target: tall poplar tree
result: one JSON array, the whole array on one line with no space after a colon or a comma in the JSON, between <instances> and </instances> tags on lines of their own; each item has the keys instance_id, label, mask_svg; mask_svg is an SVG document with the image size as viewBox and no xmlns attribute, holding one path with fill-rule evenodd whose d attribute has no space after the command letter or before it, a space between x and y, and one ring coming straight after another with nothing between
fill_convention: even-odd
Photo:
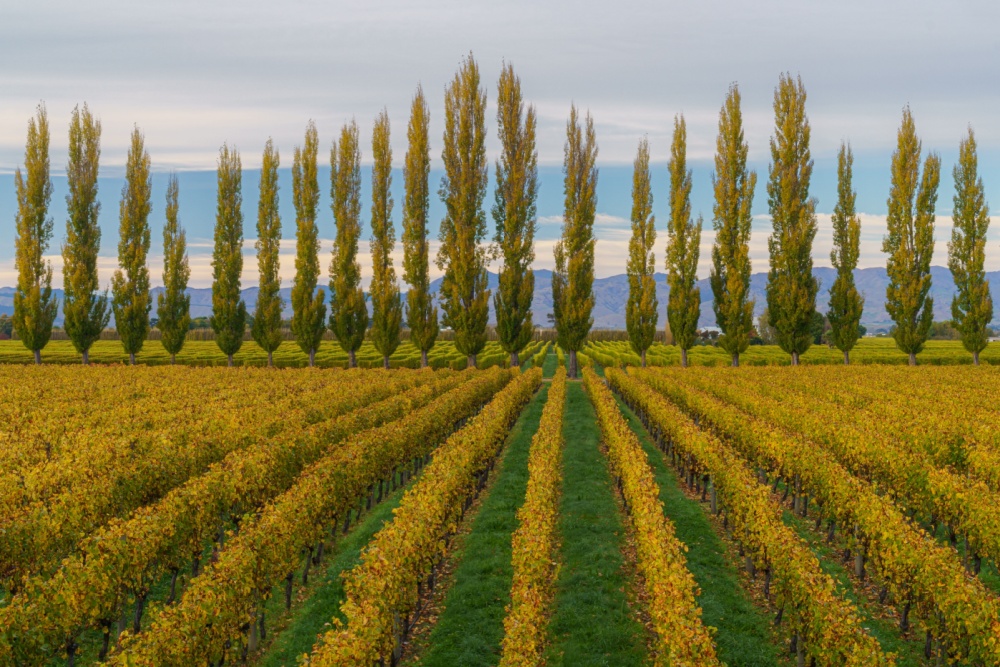
<instances>
[{"instance_id":1,"label":"tall poplar tree","mask_svg":"<svg viewBox=\"0 0 1000 667\"><path fill-rule=\"evenodd\" d=\"M304 146L295 148L292 168L293 184L293 198L296 211L296 245L295 274L291 291L292 313L291 329L299 347L308 355L310 368L315 364L315 355L321 343L326 326L325 292L317 288L320 272L318 231L316 220L319 197L319 189L317 173L318 133L315 124L310 120L305 133Z\"/></svg>"},{"instance_id":2,"label":"tall poplar tree","mask_svg":"<svg viewBox=\"0 0 1000 667\"><path fill-rule=\"evenodd\" d=\"M770 260L767 289L769 321L776 331L779 346L791 356L791 365L798 365L800 355L807 351L813 341L812 325L818 284L812 272L812 247L817 229L815 202L808 194L813 164L810 152L810 127L805 108L806 93L800 78L793 79L788 73L781 75L774 93L775 133L770 142L771 162L767 191L773 231L768 241Z\"/></svg>"},{"instance_id":3,"label":"tall poplar tree","mask_svg":"<svg viewBox=\"0 0 1000 667\"><path fill-rule=\"evenodd\" d=\"M957 289L952 301L952 315L955 327L960 333L964 347L973 354L973 363L979 365L979 354L988 344L987 327L993 316L993 303L984 269L986 237L990 221L983 182L978 173L977 143L971 126L966 138L961 141L958 162L954 168L955 194L953 200L953 227L951 240L948 246L948 263Z\"/></svg>"},{"instance_id":4,"label":"tall poplar tree","mask_svg":"<svg viewBox=\"0 0 1000 667\"><path fill-rule=\"evenodd\" d=\"M654 338L658 317L658 306L653 275L655 271L655 257L653 251L656 237L655 218L652 213L653 200L649 167L649 141L644 138L639 144L634 166L631 219L632 233L629 244L629 254L627 265L629 292L626 308L626 325L631 347L641 357L642 367L646 367L646 353Z\"/></svg>"},{"instance_id":5,"label":"tall poplar tree","mask_svg":"<svg viewBox=\"0 0 1000 667\"><path fill-rule=\"evenodd\" d=\"M176 175L171 174L167 185L165 214L166 222L163 232L164 260L163 276L164 290L157 296L157 327L161 333L161 343L171 358L171 364L175 363L177 354L182 350L190 324L190 297L187 293L187 286L190 275L190 270L186 247L186 232L179 224L178 217L179 201L178 203L179 187Z\"/></svg>"},{"instance_id":6,"label":"tall poplar tree","mask_svg":"<svg viewBox=\"0 0 1000 667\"><path fill-rule=\"evenodd\" d=\"M247 314L246 307L241 295L241 287L243 231L242 198L241 190L242 180L241 160L238 151L224 144L220 150L217 173L217 211L214 235L212 303L212 315L210 320L218 347L227 357L229 367L233 365L233 356L241 348L246 327Z\"/></svg>"},{"instance_id":7,"label":"tall poplar tree","mask_svg":"<svg viewBox=\"0 0 1000 667\"><path fill-rule=\"evenodd\" d=\"M577 377L577 353L583 345L593 323L594 238L593 231L597 200L596 190L598 175L596 160L598 151L593 121L588 112L582 127L574 104L567 125L567 139L564 150L564 221L561 238L554 247L555 267L552 278L553 305L558 344L569 353L569 377Z\"/></svg>"},{"instance_id":8,"label":"tall poplar tree","mask_svg":"<svg viewBox=\"0 0 1000 667\"><path fill-rule=\"evenodd\" d=\"M428 366L428 352L434 344L438 334L438 312L430 293L428 229L430 151L429 140L429 112L422 89L418 87L412 102L408 133L408 148L405 159L404 174L403 231L402 239L404 251L403 279L410 286L407 296L407 322L410 332L410 340L421 352L422 367Z\"/></svg>"},{"instance_id":9,"label":"tall poplar tree","mask_svg":"<svg viewBox=\"0 0 1000 667\"><path fill-rule=\"evenodd\" d=\"M496 177L495 200L492 213L496 227L495 239L502 262L499 272L499 285L494 297L498 337L501 347L510 354L511 367L520 367L519 354L531 339L533 331L531 307L534 293L534 276L531 265L534 260L534 236L536 228L537 170L537 152L535 147L536 115L534 107L523 105L520 80L515 74L512 65L508 63L503 68L498 84L498 102L497 119L501 150L495 171Z\"/></svg>"},{"instance_id":10,"label":"tall poplar tree","mask_svg":"<svg viewBox=\"0 0 1000 667\"><path fill-rule=\"evenodd\" d=\"M488 174L485 146L485 121L486 93L480 86L480 76L477 64L471 54L464 61L446 91L444 145L442 155L445 173L438 193L446 207L446 215L440 226L440 248L436 263L444 273L439 293L444 324L454 329L456 350L467 356L470 368L476 366L476 355L485 347L489 297L486 265L487 249L483 244L487 229L483 203L487 187Z\"/></svg>"},{"instance_id":11,"label":"tall poplar tree","mask_svg":"<svg viewBox=\"0 0 1000 667\"><path fill-rule=\"evenodd\" d=\"M36 117L29 120L25 152L24 172L19 168L14 172L18 209L16 216L15 260L18 276L14 300L13 329L26 348L33 352L36 365L41 363L41 351L49 341L58 305L52 293L52 266L44 258L53 234L53 219L47 214L52 192L49 152L50 133L46 108L42 103L37 108Z\"/></svg>"},{"instance_id":12,"label":"tall poplar tree","mask_svg":"<svg viewBox=\"0 0 1000 667\"><path fill-rule=\"evenodd\" d=\"M342 348L349 356L349 367L356 367L356 352L363 342L368 322L368 317L364 293L360 285L361 273L357 258L360 230L361 194L360 151L357 124L353 121L343 126L339 143L334 142L331 152L331 203L336 229L330 272L330 286L331 296L329 325Z\"/></svg>"},{"instance_id":13,"label":"tall poplar tree","mask_svg":"<svg viewBox=\"0 0 1000 667\"><path fill-rule=\"evenodd\" d=\"M371 215L372 238L370 244L373 263L373 277L370 289L372 304L372 340L375 347L383 356L383 366L388 369L390 365L389 359L400 343L402 315L400 292L391 256L395 248L395 232L392 219L393 199L391 195L392 173L392 153L390 143L390 124L387 111L383 110L376 119L373 132L372 202Z\"/></svg>"},{"instance_id":14,"label":"tall poplar tree","mask_svg":"<svg viewBox=\"0 0 1000 667\"><path fill-rule=\"evenodd\" d=\"M742 124L741 99L738 85L732 84L720 113L713 181L715 200L713 208L713 226L716 236L712 251L713 266L710 277L714 300L713 307L718 325L722 331L719 341L719 346L732 355L732 366L739 367L739 356L748 347L753 324L754 301L749 299L751 264L749 254L749 243L752 219L751 209L757 174L747 169L748 146L745 142Z\"/></svg>"},{"instance_id":15,"label":"tall poplar tree","mask_svg":"<svg viewBox=\"0 0 1000 667\"><path fill-rule=\"evenodd\" d=\"M120 238L118 246L119 269L115 273L112 280L112 304L117 332L132 365L135 365L135 355L141 350L149 331L149 313L152 303L149 290L150 282L147 258L150 245L150 230L148 218L151 210L151 159L144 146L144 137L136 127L131 135L131 144L126 166L126 183L123 188L120 206Z\"/></svg>"},{"instance_id":16,"label":"tall poplar tree","mask_svg":"<svg viewBox=\"0 0 1000 667\"><path fill-rule=\"evenodd\" d=\"M853 188L852 181L853 154L850 147L842 144L838 156L838 200L832 216L833 230L833 249L831 253L831 262L838 274L830 290L830 308L827 317L831 325L831 339L834 345L843 352L845 365L850 363L850 352L859 338L859 325L863 310L864 302L855 285L853 273L858 264L860 241L860 220L856 212L856 193Z\"/></svg>"},{"instance_id":17,"label":"tall poplar tree","mask_svg":"<svg viewBox=\"0 0 1000 667\"><path fill-rule=\"evenodd\" d=\"M697 283L697 271L700 253L702 219L692 220L690 197L692 186L692 175L686 164L686 124L684 116L675 117L669 169L670 173L670 215L668 223L668 241L666 255L667 278L669 289L667 311L668 325L676 345L681 349L681 367L688 367L688 351L695 342L702 298Z\"/></svg>"},{"instance_id":18,"label":"tall poplar tree","mask_svg":"<svg viewBox=\"0 0 1000 667\"><path fill-rule=\"evenodd\" d=\"M111 315L106 293L98 294L99 284L97 263L100 246L101 231L98 222L101 203L97 200L101 126L84 103L84 108L74 107L69 134L69 159L67 167L68 194L66 198L68 211L66 244L62 247L64 287L64 329L78 352L82 354L83 364L89 364L89 349L107 325Z\"/></svg>"},{"instance_id":19,"label":"tall poplar tree","mask_svg":"<svg viewBox=\"0 0 1000 667\"><path fill-rule=\"evenodd\" d=\"M931 285L930 265L934 247L934 213L940 176L940 158L932 153L927 156L922 173L920 167L921 143L917 136L912 115L908 107L903 110L902 123L898 133L898 145L892 159L892 184L888 200L887 233L883 241L882 250L889 255L887 262L888 285L887 289L886 308L895 323L892 334L899 349L908 354L910 365L916 365L916 354L922 350L932 324L933 310L933 298L929 296Z\"/></svg>"},{"instance_id":20,"label":"tall poplar tree","mask_svg":"<svg viewBox=\"0 0 1000 667\"><path fill-rule=\"evenodd\" d=\"M259 194L256 248L259 272L259 287L251 332L255 342L268 354L268 367L273 366L273 352L278 349L282 341L281 326L283 301L280 295L281 281L279 274L279 258L281 234L281 221L279 212L278 175L280 156L269 137L263 152Z\"/></svg>"}]
</instances>

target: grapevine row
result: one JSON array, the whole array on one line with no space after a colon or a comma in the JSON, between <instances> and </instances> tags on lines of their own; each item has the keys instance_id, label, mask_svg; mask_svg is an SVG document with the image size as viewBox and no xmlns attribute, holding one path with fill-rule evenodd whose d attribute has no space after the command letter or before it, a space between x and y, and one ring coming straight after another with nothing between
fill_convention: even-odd
<instances>
[{"instance_id":1,"label":"grapevine row","mask_svg":"<svg viewBox=\"0 0 1000 667\"><path fill-rule=\"evenodd\" d=\"M502 647L501 667L525 667L542 664L542 653L547 632L547 615L553 597L557 568L554 562L557 543L558 502L562 483L561 467L564 442L562 432L566 390L566 369L560 368L556 372L548 392L537 432L532 438L528 462L529 477L524 502L517 512L518 526L512 537L512 577L511 600L504 621L505 634Z\"/></svg>"},{"instance_id":2,"label":"grapevine row","mask_svg":"<svg viewBox=\"0 0 1000 667\"><path fill-rule=\"evenodd\" d=\"M310 405L297 405L304 397L291 394L269 405L252 401L248 408L231 415L219 413L189 436L183 433L185 422L179 422L172 437L153 437L145 450L136 451L120 441L96 442L89 447L90 460L77 466L76 474L60 475L61 479L77 476L78 480L51 497L16 504L0 524L0 578L12 588L17 588L25 575L47 572L85 536L114 517L126 516L134 510L158 499L171 489L204 472L211 465L230 453L276 437L287 429L315 418L345 413L372 399L379 399L392 393L394 387L412 386L420 375L409 373L392 380L390 385L376 386L373 393L357 391L343 382L334 383L304 398L319 405L320 414ZM0 494L4 498L18 495L15 490Z\"/></svg>"},{"instance_id":3,"label":"grapevine row","mask_svg":"<svg viewBox=\"0 0 1000 667\"><path fill-rule=\"evenodd\" d=\"M970 568L978 574L982 557L1000 564L1000 514L995 509L1000 506L1000 494L993 493L985 484L949 470L936 467L926 454L918 448L907 447L882 430L878 424L844 423L828 424L821 406L816 405L800 408L760 396L751 383L735 377L725 387L716 385L704 388L753 415L780 426L828 448L837 460L855 475L876 482L901 503L930 520L932 531L940 520L948 527L954 543L958 536L964 536L971 556Z\"/></svg>"},{"instance_id":4,"label":"grapevine row","mask_svg":"<svg viewBox=\"0 0 1000 667\"><path fill-rule=\"evenodd\" d=\"M845 531L855 555L856 574L864 576L866 566L872 568L884 583L885 590L900 607L903 623L907 625L911 609L922 618L931 636L945 640L951 656L991 664L1000 663L1000 648L996 641L1000 627L1000 605L979 581L967 577L954 551L937 543L909 521L892 503L844 469L828 452L807 442L791 440L780 431L760 423L735 408L686 387L683 380L666 381L654 374L632 371L648 388L664 394L723 434L753 462L795 485L798 510L805 515L810 497L819 504L818 522L827 517L831 536L836 525Z\"/></svg>"},{"instance_id":5,"label":"grapevine row","mask_svg":"<svg viewBox=\"0 0 1000 667\"><path fill-rule=\"evenodd\" d=\"M975 386L963 386L965 378L946 369L934 369L934 381L915 381L914 369L885 368L865 369L863 380L856 372L832 372L830 368L812 370L807 376L783 377L776 387L765 380L775 377L772 372L755 371L764 376L758 386L762 394L787 400L790 392L822 409L826 419L832 422L861 421L878 424L883 432L892 433L895 439L905 441L909 447L925 451L937 467L952 467L986 484L994 492L1000 491L1000 451L997 447L997 433L1000 416L990 403L980 400L983 393L998 390L990 369L984 368L974 374ZM949 374L947 381L949 401L940 401L941 375ZM931 379L920 368L921 380Z\"/></svg>"},{"instance_id":6,"label":"grapevine row","mask_svg":"<svg viewBox=\"0 0 1000 667\"><path fill-rule=\"evenodd\" d=\"M541 382L541 370L533 369L523 374L486 406L478 416L441 446L419 481L404 497L392 521L377 534L366 549L361 563L345 577L346 600L340 608L348 621L333 620L335 627L321 638L309 661L313 666L368 667L380 660L388 662L391 655L397 655L401 639L408 625L408 618L419 602L422 584L432 572L441 556L441 545L455 529L475 492L482 488L486 476L507 436L508 430Z\"/></svg>"},{"instance_id":7,"label":"grapevine row","mask_svg":"<svg viewBox=\"0 0 1000 667\"><path fill-rule=\"evenodd\" d=\"M209 471L174 490L158 502L140 509L127 521L114 520L82 543L80 554L67 558L53 577L34 577L27 582L26 589L0 610L0 665L37 663L49 646L73 646L82 628L102 629L107 647L114 619L120 618L130 595L141 605L152 583L171 573L172 589L183 566L193 562L192 573L197 575L205 545L220 536L228 521L241 521L244 513L254 512L291 486L303 468L353 434L403 417L443 392L454 389L464 380L463 376L417 373L426 383L351 413L312 424L229 455ZM406 388L383 375L381 382L370 382L355 395L362 402L373 401Z\"/></svg>"},{"instance_id":8,"label":"grapevine row","mask_svg":"<svg viewBox=\"0 0 1000 667\"><path fill-rule=\"evenodd\" d=\"M794 637L797 651L813 660L818 667L893 665L893 657L882 652L876 640L863 629L857 608L837 594L833 579L822 572L818 561L809 548L782 520L780 509L773 504L766 489L758 484L745 461L718 439L701 430L674 405L621 371L606 368L606 374L612 387L642 418L666 453L686 470L689 482L711 483L713 512L721 505L726 523L744 551L750 572L764 571L765 595L773 598L782 619L787 619Z\"/></svg>"},{"instance_id":9,"label":"grapevine row","mask_svg":"<svg viewBox=\"0 0 1000 667\"><path fill-rule=\"evenodd\" d=\"M399 466L412 462L415 468L452 429L457 422L467 418L513 378L514 372L496 369L476 374L473 379L400 420L358 434L306 470L289 489L267 506L258 516L243 520L245 525L227 543L211 571L193 580L178 604L164 610L145 633L123 639L122 650L111 659L111 665L173 666L182 667L233 658L254 643L263 605L277 582L286 580L286 597L295 571L304 561L306 572L314 554L359 503L359 499L369 498L375 484L390 477Z\"/></svg>"},{"instance_id":10,"label":"grapevine row","mask_svg":"<svg viewBox=\"0 0 1000 667\"><path fill-rule=\"evenodd\" d=\"M622 417L613 395L592 370L584 369L584 383L594 405L612 469L621 491L628 517L635 535L638 569L642 576L646 595L646 605L656 636L654 665L688 665L706 667L722 665L716 654L711 632L701 621L701 610L696 601L699 590L693 576L686 567L685 546L675 535L674 526L665 515L659 488L640 442Z\"/></svg>"}]
</instances>

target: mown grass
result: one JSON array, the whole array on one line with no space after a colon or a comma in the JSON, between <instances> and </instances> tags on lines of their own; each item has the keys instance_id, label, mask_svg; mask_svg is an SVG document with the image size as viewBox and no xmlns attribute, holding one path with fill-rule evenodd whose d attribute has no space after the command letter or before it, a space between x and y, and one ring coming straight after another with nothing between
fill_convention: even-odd
<instances>
[{"instance_id":1,"label":"mown grass","mask_svg":"<svg viewBox=\"0 0 1000 667\"><path fill-rule=\"evenodd\" d=\"M675 472L667 463L662 453L657 449L637 416L619 399L618 405L629 425L638 437L647 455L659 488L665 514L674 524L677 537L688 547L687 564L700 589L698 602L702 609L703 623L717 630L714 638L719 657L731 667L768 667L787 662L775 643L775 639L769 625L769 613L755 605L747 591L743 589L734 566L726 557L726 547L714 530L702 504L685 495Z\"/></svg>"},{"instance_id":2,"label":"mown grass","mask_svg":"<svg viewBox=\"0 0 1000 667\"><path fill-rule=\"evenodd\" d=\"M528 457L532 438L537 430L549 387L544 386L528 404L511 431L504 454L470 527L454 557L458 564L450 580L450 587L444 597L443 608L426 642L427 647L419 656L419 665L450 667L458 665L469 667L496 665L499 661L504 632L503 623L506 607L509 603L513 575L511 546L512 536L518 525L516 513L524 501L528 478Z\"/></svg>"},{"instance_id":3,"label":"mown grass","mask_svg":"<svg viewBox=\"0 0 1000 667\"><path fill-rule=\"evenodd\" d=\"M560 569L550 630L552 639L547 655L549 665L622 667L645 664L647 659L645 630L635 617L629 603L627 591L630 585L622 552L624 528L613 494L612 481L605 459L599 448L600 435L594 410L580 383L572 382L568 385L563 432L565 439L563 493L560 506Z\"/></svg>"},{"instance_id":4,"label":"mown grass","mask_svg":"<svg viewBox=\"0 0 1000 667\"><path fill-rule=\"evenodd\" d=\"M299 655L311 653L320 634L328 630L334 617L345 620L339 609L345 598L342 575L360 562L362 550L372 538L392 517L393 510L399 505L404 489L399 487L380 503L373 506L346 535L339 535L336 545L327 550L322 566L312 572L309 586L301 587L301 578L297 579L292 609L284 619L284 583L274 588L266 609L268 619L282 618L273 628L269 628L268 642L255 664L264 667L295 667ZM300 578L301 570L295 574Z\"/></svg>"}]
</instances>

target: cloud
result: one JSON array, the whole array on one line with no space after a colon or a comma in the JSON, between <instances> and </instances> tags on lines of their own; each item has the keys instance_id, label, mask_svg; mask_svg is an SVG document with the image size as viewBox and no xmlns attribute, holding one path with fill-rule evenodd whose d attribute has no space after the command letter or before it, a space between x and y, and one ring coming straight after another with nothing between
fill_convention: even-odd
<instances>
[{"instance_id":1,"label":"cloud","mask_svg":"<svg viewBox=\"0 0 1000 667\"><path fill-rule=\"evenodd\" d=\"M910 103L928 147L955 144L968 121L979 129L982 152L1000 147L1000 130L992 116L999 96L994 81L994 34L1000 7L989 0L969 0L960 4L915 0L804 3L793 0L728 3L723 12L713 3L598 1L536 3L525 0L473 5L455 0L279 4L259 0L151 3L105 0L96 3L54 2L11 4L0 24L0 58L6 65L0 76L5 101L0 116L0 165L11 169L22 157L25 122L40 99L47 101L54 124L53 149L64 151L69 109L86 99L104 122L106 159L121 163L133 123L143 128L161 166L212 168L218 146L227 140L255 154L269 135L283 148L300 142L306 120L316 118L325 148L339 125L354 116L366 134L376 113L385 106L394 122L393 147L398 157L405 151L405 124L412 92L422 82L431 106L433 153L440 151L444 89L462 56L474 50L489 94L490 152L496 155L494 85L503 61L513 62L523 82L526 98L539 108L539 157L544 164L560 164L570 103L593 112L604 163L629 163L639 137L648 133L663 160L674 114L687 114L692 159L709 159L713 150L717 114L730 82L739 81L744 95L744 116L752 160L766 160L773 88L780 72L801 73L808 90L816 156L831 155L841 139L851 138L859 149L890 152L902 105Z\"/></svg>"}]
</instances>

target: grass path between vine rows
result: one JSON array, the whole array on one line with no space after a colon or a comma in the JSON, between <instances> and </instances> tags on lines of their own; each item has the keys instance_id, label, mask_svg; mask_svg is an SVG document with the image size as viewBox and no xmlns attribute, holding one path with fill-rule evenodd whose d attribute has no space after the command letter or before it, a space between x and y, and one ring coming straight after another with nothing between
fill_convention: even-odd
<instances>
[{"instance_id":1,"label":"grass path between vine rows","mask_svg":"<svg viewBox=\"0 0 1000 667\"><path fill-rule=\"evenodd\" d=\"M543 378L552 378L557 370L558 364L558 358L554 351L550 348L549 353L545 356L542 367L543 371Z\"/></svg>"},{"instance_id":2,"label":"grass path between vine rows","mask_svg":"<svg viewBox=\"0 0 1000 667\"><path fill-rule=\"evenodd\" d=\"M372 538L393 517L392 512L399 504L405 489L420 481L419 474L404 487L400 487L362 515L360 523L354 524L346 535L339 535L336 545L327 551L322 566L312 569L308 586L301 586L301 569L297 572L296 587L291 611L284 616L284 585L276 586L267 605L268 619L279 619L269 630L268 642L254 664L264 667L296 667L298 656L311 652L320 634L328 630L334 617L345 620L339 609L345 597L341 575L359 563L362 551Z\"/></svg>"},{"instance_id":3,"label":"grass path between vine rows","mask_svg":"<svg viewBox=\"0 0 1000 667\"><path fill-rule=\"evenodd\" d=\"M626 667L647 663L646 635L629 604L627 591L630 584L622 550L625 531L613 493L612 480L605 458L599 448L600 435L593 407L580 382L569 382L567 392L563 432L566 443L563 461L563 493L560 505L560 570L550 631L552 640L547 656L549 665L580 667L597 666Z\"/></svg>"},{"instance_id":4,"label":"grass path between vine rows","mask_svg":"<svg viewBox=\"0 0 1000 667\"><path fill-rule=\"evenodd\" d=\"M703 505L685 494L676 473L668 464L664 456L656 447L640 420L625 404L618 400L619 408L644 449L658 485L666 516L673 522L677 536L688 548L686 555L687 565L701 590L697 601L702 609L702 619L706 625L716 628L714 639L719 657L731 667L767 667L789 663L776 644L770 626L768 613L754 604L750 595L742 586L735 566L726 555L726 546L715 531Z\"/></svg>"},{"instance_id":5,"label":"grass path between vine rows","mask_svg":"<svg viewBox=\"0 0 1000 667\"><path fill-rule=\"evenodd\" d=\"M482 667L498 664L504 634L503 621L510 598L512 579L511 547L512 535L518 525L516 513L524 501L528 478L527 464L531 441L538 428L549 387L544 385L527 405L512 428L493 479L480 499L478 509L471 521L469 532L456 541L456 549L452 556L456 565L447 581L442 582L446 587L436 623L425 637L417 640L418 645L403 663L428 667Z\"/></svg>"}]
</instances>

